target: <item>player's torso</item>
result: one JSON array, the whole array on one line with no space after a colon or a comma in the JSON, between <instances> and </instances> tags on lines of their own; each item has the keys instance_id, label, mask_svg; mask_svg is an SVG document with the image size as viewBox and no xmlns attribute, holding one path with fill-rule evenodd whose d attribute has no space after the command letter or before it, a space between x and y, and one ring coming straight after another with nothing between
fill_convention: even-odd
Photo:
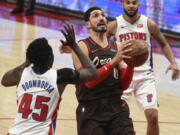
<instances>
[{"instance_id":1,"label":"player's torso","mask_svg":"<svg viewBox=\"0 0 180 135\"><path fill-rule=\"evenodd\" d=\"M33 134L46 135L49 131L53 132L52 128L53 122L56 118L60 99L56 83L57 77L57 73L56 71L51 69L49 70L45 73L41 75L38 75L34 73L31 67L24 69L20 82L17 88L18 104L18 112L16 116L15 121L9 131L10 133L26 135Z\"/></svg>"},{"instance_id":2,"label":"player's torso","mask_svg":"<svg viewBox=\"0 0 180 135\"><path fill-rule=\"evenodd\" d=\"M111 97L109 96L118 94L119 96L120 91L118 79L118 72L117 68L114 68L114 69L107 78L98 84L93 88L89 89L83 85L79 86L77 86L77 90L76 92L78 100L90 100L102 98L107 97ZM109 45L107 47L103 48L92 40L93 39L90 38L83 40L87 46L89 51L89 57L96 67L97 69L103 66L107 63L113 58L116 53L117 49L117 47L114 41L109 41Z\"/></svg>"},{"instance_id":3,"label":"player's torso","mask_svg":"<svg viewBox=\"0 0 180 135\"><path fill-rule=\"evenodd\" d=\"M151 42L150 44L151 37L148 28L147 22L148 18L143 15L141 15L139 19L135 22L132 24L128 22L124 19L122 15L116 18L117 22L117 30L115 35L116 37L117 43L120 42L120 43L131 40L142 40L148 43L149 47L149 56L145 64L139 67L135 68L135 71L147 71L151 69L152 67L152 59Z\"/></svg>"}]
</instances>

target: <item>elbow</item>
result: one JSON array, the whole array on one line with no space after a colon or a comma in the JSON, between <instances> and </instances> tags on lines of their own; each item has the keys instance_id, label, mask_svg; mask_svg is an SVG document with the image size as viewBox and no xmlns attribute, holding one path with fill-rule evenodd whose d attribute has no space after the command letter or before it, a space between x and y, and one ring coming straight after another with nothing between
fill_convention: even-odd
<instances>
[{"instance_id":1,"label":"elbow","mask_svg":"<svg viewBox=\"0 0 180 135\"><path fill-rule=\"evenodd\" d=\"M15 86L16 84L16 83L9 81L3 78L2 77L1 84L2 86L6 87Z\"/></svg>"},{"instance_id":2,"label":"elbow","mask_svg":"<svg viewBox=\"0 0 180 135\"><path fill-rule=\"evenodd\" d=\"M3 78L1 81L1 85L5 87L8 87L9 86L7 82L6 81L5 82Z\"/></svg>"}]
</instances>

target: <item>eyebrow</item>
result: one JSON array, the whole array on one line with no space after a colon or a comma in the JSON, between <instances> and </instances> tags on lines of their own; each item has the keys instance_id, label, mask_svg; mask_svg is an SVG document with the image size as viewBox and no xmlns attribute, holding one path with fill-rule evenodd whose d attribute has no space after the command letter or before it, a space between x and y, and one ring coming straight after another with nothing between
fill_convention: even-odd
<instances>
[{"instance_id":1,"label":"eyebrow","mask_svg":"<svg viewBox=\"0 0 180 135\"><path fill-rule=\"evenodd\" d=\"M92 15L100 12L94 12L89 14ZM104 14L103 10L102 12L101 10L100 14Z\"/></svg>"}]
</instances>

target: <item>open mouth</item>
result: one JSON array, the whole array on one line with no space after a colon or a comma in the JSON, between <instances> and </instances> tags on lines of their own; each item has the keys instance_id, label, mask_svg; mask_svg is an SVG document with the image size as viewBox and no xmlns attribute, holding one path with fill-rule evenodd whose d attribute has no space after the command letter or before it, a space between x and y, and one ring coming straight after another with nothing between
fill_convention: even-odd
<instances>
[{"instance_id":1,"label":"open mouth","mask_svg":"<svg viewBox=\"0 0 180 135\"><path fill-rule=\"evenodd\" d=\"M97 26L106 26L106 24L104 23L98 23Z\"/></svg>"}]
</instances>

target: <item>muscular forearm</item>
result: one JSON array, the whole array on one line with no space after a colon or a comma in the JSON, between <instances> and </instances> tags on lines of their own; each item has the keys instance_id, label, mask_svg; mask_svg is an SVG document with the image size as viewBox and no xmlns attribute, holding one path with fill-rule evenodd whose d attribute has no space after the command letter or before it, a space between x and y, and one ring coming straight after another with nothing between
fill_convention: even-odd
<instances>
[{"instance_id":1,"label":"muscular forearm","mask_svg":"<svg viewBox=\"0 0 180 135\"><path fill-rule=\"evenodd\" d=\"M10 70L3 75L1 82L2 85L8 87L9 86L13 86L18 84L23 70L24 70L24 68L30 65L30 63L26 61L27 62L25 62L22 64Z\"/></svg>"},{"instance_id":2,"label":"muscular forearm","mask_svg":"<svg viewBox=\"0 0 180 135\"><path fill-rule=\"evenodd\" d=\"M162 47L162 52L163 50L164 54L171 64L172 64L176 63L174 57L174 56L169 45L167 44Z\"/></svg>"}]
</instances>

